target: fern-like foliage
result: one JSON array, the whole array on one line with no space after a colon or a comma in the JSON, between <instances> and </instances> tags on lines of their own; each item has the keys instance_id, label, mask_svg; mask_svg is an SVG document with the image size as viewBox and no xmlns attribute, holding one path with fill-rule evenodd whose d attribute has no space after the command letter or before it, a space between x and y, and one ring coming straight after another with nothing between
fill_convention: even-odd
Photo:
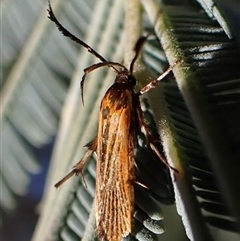
<instances>
[{"instance_id":1,"label":"fern-like foliage","mask_svg":"<svg viewBox=\"0 0 240 241\"><path fill-rule=\"evenodd\" d=\"M123 22L124 16L132 13L132 23L144 12L143 26L149 26L149 18L155 30L155 35L151 36L144 48L141 60L135 72L140 83L158 76L167 67L166 58L171 66L178 60L172 74L155 89L142 99L142 106L146 120L154 136L160 135L164 152L171 166L175 167L179 173L174 175L161 163L146 145L144 134L140 134L136 154L136 173L139 183L146 185L149 189L136 185L135 190L136 194L134 219L135 227L129 240L238 240L240 231L240 177L239 120L240 100L240 50L231 27L226 20L226 13L213 1L189 1L184 3L164 1L164 5L156 1L144 0L130 2L136 4L134 9L129 8L129 0L124 5L122 0L82 1L54 1L50 2L58 19L64 26L95 49L108 60L128 63L129 58L124 51L125 44L132 50L132 39L139 39L142 22L137 20L137 27L132 28L128 18ZM95 212L94 208L95 184L95 156L83 170L87 189L79 177L74 177L56 191L53 186L81 158L85 151L83 146L96 136L99 104L106 90L113 82L115 75L105 68L92 73L88 76L84 90L84 106L82 105L79 87L84 68L98 61L86 51L60 34L52 22L47 19L47 3L41 13L42 5L33 6L29 1L25 0L31 14L21 14L22 9L9 0L3 2L3 19L8 27L15 30L8 33L4 27L3 50L4 56L2 64L3 76L1 95L3 106L1 110L3 149L1 157L1 176L2 182L1 209L8 213L16 204L16 197L24 194L29 181L29 174L39 171L41 164L37 163L30 149L30 145L38 147L48 142L53 136L58 135L40 211L41 215L32 240L63 240L95 240ZM22 26L27 27L21 29L21 41L16 41L17 29ZM37 20L33 10L41 12ZM26 25L15 19L25 19Z\"/></svg>"}]
</instances>

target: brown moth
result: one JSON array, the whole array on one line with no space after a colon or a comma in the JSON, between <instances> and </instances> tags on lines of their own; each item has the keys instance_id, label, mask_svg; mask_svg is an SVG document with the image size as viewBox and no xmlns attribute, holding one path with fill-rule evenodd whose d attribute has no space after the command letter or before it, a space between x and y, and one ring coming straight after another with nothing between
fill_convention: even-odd
<instances>
[{"instance_id":1,"label":"brown moth","mask_svg":"<svg viewBox=\"0 0 240 241\"><path fill-rule=\"evenodd\" d=\"M81 83L81 93L83 98L83 87L86 75L90 72L100 67L107 66L117 73L117 75L114 83L107 91L101 102L97 136L87 145L88 150L81 160L74 166L73 170L55 185L57 189L61 184L74 175L82 174L83 168L90 156L95 152L97 153L96 198L95 197L96 213L96 226L97 236L100 240L111 241L119 241L131 233L133 229L134 195L135 172L134 171L134 150L136 146L137 137L141 129L145 132L149 145L161 160L169 167L176 171L175 169L169 166L164 156L159 152L151 138L149 131L144 121L140 103L139 96L147 92L154 87L172 70L173 66L170 66L161 76L144 87L137 93L133 92L136 84L136 80L133 74L133 67L141 48L147 37L143 37L138 40L135 48L136 54L130 65L129 71L124 65L106 60L88 45L73 35L60 24L56 18L49 2L49 17L63 34L86 48L92 54L102 61L102 62L86 68Z\"/></svg>"}]
</instances>

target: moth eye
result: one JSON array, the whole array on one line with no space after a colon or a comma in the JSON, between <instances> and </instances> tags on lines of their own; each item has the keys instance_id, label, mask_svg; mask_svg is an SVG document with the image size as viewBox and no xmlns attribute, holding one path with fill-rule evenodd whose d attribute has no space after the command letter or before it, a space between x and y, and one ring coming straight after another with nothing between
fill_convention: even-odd
<instances>
[{"instance_id":1,"label":"moth eye","mask_svg":"<svg viewBox=\"0 0 240 241\"><path fill-rule=\"evenodd\" d=\"M133 75L129 75L131 76L128 76L128 83L133 86L137 85L136 84L136 79Z\"/></svg>"}]
</instances>

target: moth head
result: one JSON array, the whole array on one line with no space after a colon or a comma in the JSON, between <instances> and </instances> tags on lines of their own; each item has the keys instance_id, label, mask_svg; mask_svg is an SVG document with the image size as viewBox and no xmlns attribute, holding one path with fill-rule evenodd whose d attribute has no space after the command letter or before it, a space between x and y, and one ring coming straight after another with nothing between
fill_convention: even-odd
<instances>
[{"instance_id":1,"label":"moth head","mask_svg":"<svg viewBox=\"0 0 240 241\"><path fill-rule=\"evenodd\" d=\"M133 87L136 85L136 79L134 75L128 71L124 70L125 71L122 71L118 73L116 78L115 83L123 83L128 84Z\"/></svg>"}]
</instances>

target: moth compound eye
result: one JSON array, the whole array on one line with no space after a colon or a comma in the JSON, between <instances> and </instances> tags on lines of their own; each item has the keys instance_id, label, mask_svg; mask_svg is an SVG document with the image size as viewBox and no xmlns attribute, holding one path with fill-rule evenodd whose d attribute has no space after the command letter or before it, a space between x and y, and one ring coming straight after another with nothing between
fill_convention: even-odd
<instances>
[{"instance_id":1,"label":"moth compound eye","mask_svg":"<svg viewBox=\"0 0 240 241\"><path fill-rule=\"evenodd\" d=\"M133 75L129 75L131 76L128 76L128 83L133 86L137 85L136 84L136 79Z\"/></svg>"}]
</instances>

